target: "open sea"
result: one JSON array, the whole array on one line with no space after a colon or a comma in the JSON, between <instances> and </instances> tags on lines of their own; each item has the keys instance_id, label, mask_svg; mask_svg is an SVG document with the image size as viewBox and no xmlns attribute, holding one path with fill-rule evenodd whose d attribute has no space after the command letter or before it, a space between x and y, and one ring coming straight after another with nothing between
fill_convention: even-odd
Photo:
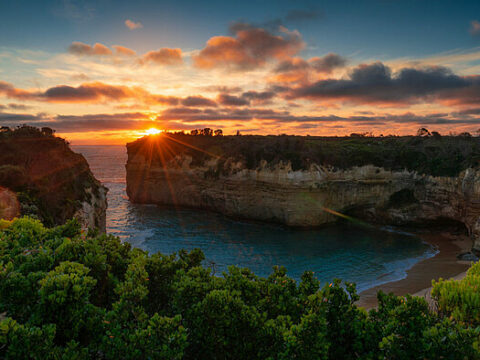
<instances>
[{"instance_id":1,"label":"open sea","mask_svg":"<svg viewBox=\"0 0 480 360\"><path fill-rule=\"evenodd\" d=\"M126 195L125 166L127 158L126 146L72 146L73 150L84 155L93 173L108 189L107 232L151 253L160 252L167 254L183 249L200 248L206 255L205 265L210 267L219 275L231 264L252 269L259 276L269 276L274 265L284 265L289 276L298 279L305 270L312 270L321 282L330 282L335 278L356 282L358 291L362 291L380 284L404 278L408 269L421 260L433 256L436 250L411 234L392 231L380 231L351 226L339 225L312 230L290 229L280 225L233 220L219 214L198 210L178 210L150 205L131 204Z\"/></svg>"}]
</instances>

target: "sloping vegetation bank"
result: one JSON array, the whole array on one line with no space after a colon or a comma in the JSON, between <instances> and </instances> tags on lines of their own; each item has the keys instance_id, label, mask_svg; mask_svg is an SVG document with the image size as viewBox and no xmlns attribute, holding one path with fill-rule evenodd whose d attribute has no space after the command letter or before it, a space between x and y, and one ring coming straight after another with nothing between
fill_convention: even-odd
<instances>
[{"instance_id":1,"label":"sloping vegetation bank","mask_svg":"<svg viewBox=\"0 0 480 360\"><path fill-rule=\"evenodd\" d=\"M10 222L2 221L0 235L0 309L3 319L0 323L0 358L5 359L474 359L480 358L480 264L473 265L464 281L441 281L434 283L433 295L439 306L433 311L422 297L399 297L379 293L379 308L367 312L353 304L358 298L354 284L342 284L339 280L329 284L320 284L312 272L305 272L299 283L288 277L284 268L275 268L268 278L258 277L249 270L232 266L222 277L213 276L210 269L200 266L204 255L198 250L170 255L149 254L109 235L82 232L76 220L54 228L45 228L37 219L21 218Z\"/></svg>"}]
</instances>

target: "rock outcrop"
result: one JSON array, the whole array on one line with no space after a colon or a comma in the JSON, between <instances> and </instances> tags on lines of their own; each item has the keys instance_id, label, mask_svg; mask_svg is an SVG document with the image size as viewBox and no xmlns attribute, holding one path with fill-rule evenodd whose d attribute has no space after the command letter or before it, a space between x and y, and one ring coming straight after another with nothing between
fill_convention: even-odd
<instances>
[{"instance_id":1,"label":"rock outcrop","mask_svg":"<svg viewBox=\"0 0 480 360\"><path fill-rule=\"evenodd\" d=\"M335 221L340 216L349 215L377 223L395 225L426 225L436 223L454 222L463 224L474 240L474 249L480 252L480 169L469 168L454 176L431 176L408 170L388 170L381 167L370 165L341 169L313 164L307 169L293 171L290 162L278 162L273 165L263 161L254 169L248 169L244 162L231 158L212 156L201 164L194 162L191 156L184 154L164 157L164 161L152 160L152 151L141 151L130 145L128 149L127 178L127 192L131 201L138 203L149 203L191 207L216 211L229 216L276 222L292 226L305 227L318 226Z\"/></svg>"},{"instance_id":2,"label":"rock outcrop","mask_svg":"<svg viewBox=\"0 0 480 360\"><path fill-rule=\"evenodd\" d=\"M65 140L31 127L23 127L15 130L5 130L0 133L0 185L15 192L20 204L20 215L31 215L39 218L48 225L54 225L61 224L72 217L76 217L84 228L96 228L105 233L107 204L106 197L107 189L94 177L90 170L87 162L83 156L72 151Z\"/></svg>"}]
</instances>

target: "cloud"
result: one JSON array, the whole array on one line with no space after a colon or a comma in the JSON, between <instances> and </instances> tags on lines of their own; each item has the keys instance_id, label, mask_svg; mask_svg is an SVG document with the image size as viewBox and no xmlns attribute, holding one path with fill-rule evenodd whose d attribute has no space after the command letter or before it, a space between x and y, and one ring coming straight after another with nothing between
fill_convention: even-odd
<instances>
[{"instance_id":1,"label":"cloud","mask_svg":"<svg viewBox=\"0 0 480 360\"><path fill-rule=\"evenodd\" d=\"M62 133L97 131L108 131L137 130L152 127L158 127L172 129L188 129L224 121L236 121L235 126L240 127L248 125L250 121L258 121L266 126L292 127L297 129L330 128L351 128L357 126L375 127L389 126L390 128L398 126L433 127L437 129L443 126L477 126L480 122L480 117L466 116L454 113L450 114L443 113L424 115L417 115L413 113L373 115L348 116L326 115L319 116L297 115L284 111L260 108L207 108L201 109L181 106L168 108L162 112L152 121L152 113L134 112L107 114L63 115L49 115L44 113L30 114L25 113L21 114L0 112L0 125L5 126L15 126L23 124L27 124L39 127L48 126L53 128Z\"/></svg>"},{"instance_id":2,"label":"cloud","mask_svg":"<svg viewBox=\"0 0 480 360\"><path fill-rule=\"evenodd\" d=\"M113 45L112 48L114 48L117 55L130 56L136 56L136 52L133 50L123 46L117 45Z\"/></svg>"},{"instance_id":3,"label":"cloud","mask_svg":"<svg viewBox=\"0 0 480 360\"><path fill-rule=\"evenodd\" d=\"M0 94L10 98L28 101L40 101L56 103L101 103L107 101L111 101L115 102L133 100L148 105L176 105L180 104L191 107L212 107L217 106L216 101L200 96L190 96L183 98L153 94L140 87L131 87L120 85L111 85L100 82L85 83L78 86L60 85L55 86L43 91L32 91L15 88L12 84L6 82L0 81Z\"/></svg>"},{"instance_id":4,"label":"cloud","mask_svg":"<svg viewBox=\"0 0 480 360\"><path fill-rule=\"evenodd\" d=\"M480 35L480 22L476 20L472 20L470 24L470 33L472 36L476 36Z\"/></svg>"},{"instance_id":5,"label":"cloud","mask_svg":"<svg viewBox=\"0 0 480 360\"><path fill-rule=\"evenodd\" d=\"M213 107L217 106L216 102L210 99L200 96L189 96L181 100L181 104L185 106L192 107Z\"/></svg>"},{"instance_id":6,"label":"cloud","mask_svg":"<svg viewBox=\"0 0 480 360\"><path fill-rule=\"evenodd\" d=\"M238 96L229 94L225 92L220 93L217 98L217 102L222 105L227 106L245 106L253 104L257 105L261 104L263 105L268 103L272 98L276 96L275 92L267 91L260 92L254 91L247 91Z\"/></svg>"},{"instance_id":7,"label":"cloud","mask_svg":"<svg viewBox=\"0 0 480 360\"><path fill-rule=\"evenodd\" d=\"M314 100L337 100L360 104L409 104L425 102L440 102L445 104L456 105L480 102L480 77L462 77L454 74L450 69L442 67L403 68L395 73L387 66L379 62L367 65L363 64L352 70L348 79L327 79L301 85L291 90L286 97L291 99L298 98L306 98Z\"/></svg>"},{"instance_id":8,"label":"cloud","mask_svg":"<svg viewBox=\"0 0 480 360\"><path fill-rule=\"evenodd\" d=\"M114 55L119 56L135 56L136 52L133 50L123 46L117 45L113 45L112 47L115 51L115 55L112 50L106 46L100 43L97 43L92 46L81 42L74 42L69 46L68 51L72 54L80 56L96 56L109 57Z\"/></svg>"},{"instance_id":9,"label":"cloud","mask_svg":"<svg viewBox=\"0 0 480 360\"><path fill-rule=\"evenodd\" d=\"M203 91L213 92L230 93L237 93L242 91L242 88L237 86L233 86L215 85L211 85L213 86L208 86L198 87Z\"/></svg>"},{"instance_id":10,"label":"cloud","mask_svg":"<svg viewBox=\"0 0 480 360\"><path fill-rule=\"evenodd\" d=\"M0 93L8 97L23 100L43 101L50 102L77 103L87 102L92 103L100 102L108 100L111 101L119 101L144 95L144 91L139 88L135 88L124 86L110 85L99 82L86 83L76 87L65 85L60 85L49 88L44 91L33 91L17 89L11 84L0 81Z\"/></svg>"},{"instance_id":11,"label":"cloud","mask_svg":"<svg viewBox=\"0 0 480 360\"><path fill-rule=\"evenodd\" d=\"M90 56L107 56L112 55L112 51L109 48L102 44L96 42L93 46L80 42L74 42L69 46L68 51L73 54L83 56L87 55Z\"/></svg>"},{"instance_id":12,"label":"cloud","mask_svg":"<svg viewBox=\"0 0 480 360\"><path fill-rule=\"evenodd\" d=\"M60 85L48 89L43 93L36 95L40 99L45 99L45 101L54 102L100 102L108 100L114 101L118 101L130 98L135 97L136 93L135 89L124 86L109 85L99 82L92 83L83 84L77 87L74 87L66 85Z\"/></svg>"},{"instance_id":13,"label":"cloud","mask_svg":"<svg viewBox=\"0 0 480 360\"><path fill-rule=\"evenodd\" d=\"M142 56L140 60L140 64L153 63L164 65L179 65L183 63L182 54L181 49L177 48L174 49L170 48L162 48L155 51L151 51Z\"/></svg>"},{"instance_id":14,"label":"cloud","mask_svg":"<svg viewBox=\"0 0 480 360\"><path fill-rule=\"evenodd\" d=\"M26 114L10 113L0 112L0 123L9 123L14 125L18 125L18 123L30 122L35 121L39 121L45 119L45 114L41 113L37 114Z\"/></svg>"},{"instance_id":15,"label":"cloud","mask_svg":"<svg viewBox=\"0 0 480 360\"><path fill-rule=\"evenodd\" d=\"M295 31L290 31L282 26L279 32L275 34L267 30L243 23L237 23L230 27L235 36L216 36L209 39L206 45L197 55L193 56L194 65L198 68L206 69L221 68L236 70L249 70L263 66L268 60L281 60L294 55L303 49L305 45L299 33Z\"/></svg>"},{"instance_id":16,"label":"cloud","mask_svg":"<svg viewBox=\"0 0 480 360\"><path fill-rule=\"evenodd\" d=\"M32 93L29 91L15 88L12 84L5 82L0 80L0 94L10 98L13 98L21 100L28 100L32 98Z\"/></svg>"},{"instance_id":17,"label":"cloud","mask_svg":"<svg viewBox=\"0 0 480 360\"><path fill-rule=\"evenodd\" d=\"M273 76L274 81L281 82L306 82L311 76L326 75L331 74L334 70L345 67L348 61L346 58L334 53L330 53L322 57L315 57L305 60L299 57L294 57L284 60L278 64L274 70L275 75Z\"/></svg>"},{"instance_id":18,"label":"cloud","mask_svg":"<svg viewBox=\"0 0 480 360\"><path fill-rule=\"evenodd\" d=\"M31 106L29 106L22 104L10 103L4 106L0 106L5 109L8 108L14 110L27 110L31 108Z\"/></svg>"},{"instance_id":19,"label":"cloud","mask_svg":"<svg viewBox=\"0 0 480 360\"><path fill-rule=\"evenodd\" d=\"M408 112L400 115L391 115L391 114L367 116L348 116L326 115L319 116L301 115L295 115L287 111L279 111L270 109L254 108L246 108L234 109L230 108L204 109L196 109L181 107L174 107L164 110L158 117L159 120L178 121L189 123L199 122L236 121L249 121L256 120L265 121L282 124L291 123L315 123L319 124L334 123L348 123L352 125L367 125L372 126L390 123L394 124L427 125L478 125L480 122L480 118L467 118L459 116L444 114L416 115Z\"/></svg>"},{"instance_id":20,"label":"cloud","mask_svg":"<svg viewBox=\"0 0 480 360\"><path fill-rule=\"evenodd\" d=\"M309 62L313 69L314 69L318 72L329 74L335 69L344 67L347 63L347 59L337 54L333 53L329 53L323 57L315 57L310 59Z\"/></svg>"},{"instance_id":21,"label":"cloud","mask_svg":"<svg viewBox=\"0 0 480 360\"><path fill-rule=\"evenodd\" d=\"M143 28L143 24L139 22L135 22L128 19L125 22L126 27L130 29L131 30L140 29L138 28Z\"/></svg>"},{"instance_id":22,"label":"cloud","mask_svg":"<svg viewBox=\"0 0 480 360\"><path fill-rule=\"evenodd\" d=\"M245 106L250 104L249 100L239 96L231 95L225 93L221 93L220 95L219 93L217 100L221 105L230 106Z\"/></svg>"}]
</instances>

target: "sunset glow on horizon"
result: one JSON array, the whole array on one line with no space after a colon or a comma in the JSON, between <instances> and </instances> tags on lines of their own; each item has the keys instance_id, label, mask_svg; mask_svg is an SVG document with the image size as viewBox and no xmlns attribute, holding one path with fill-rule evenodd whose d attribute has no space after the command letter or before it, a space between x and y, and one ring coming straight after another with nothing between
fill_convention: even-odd
<instances>
[{"instance_id":1,"label":"sunset glow on horizon","mask_svg":"<svg viewBox=\"0 0 480 360\"><path fill-rule=\"evenodd\" d=\"M347 1L318 3L281 1L200 4L192 1L140 1L133 4L126 1L51 1L40 4L34 1L2 2L0 8L0 125L5 126L31 125L53 127L57 134L76 144L123 144L149 133L150 129L187 132L200 128L222 129L224 134L286 134L331 136L361 133L408 135L423 127L445 134L466 132L476 134L480 127L480 28L475 26L480 7L478 2L464 2L461 6L452 1L430 4L371 1L357 2ZM417 14L431 12L427 20Z\"/></svg>"}]
</instances>

